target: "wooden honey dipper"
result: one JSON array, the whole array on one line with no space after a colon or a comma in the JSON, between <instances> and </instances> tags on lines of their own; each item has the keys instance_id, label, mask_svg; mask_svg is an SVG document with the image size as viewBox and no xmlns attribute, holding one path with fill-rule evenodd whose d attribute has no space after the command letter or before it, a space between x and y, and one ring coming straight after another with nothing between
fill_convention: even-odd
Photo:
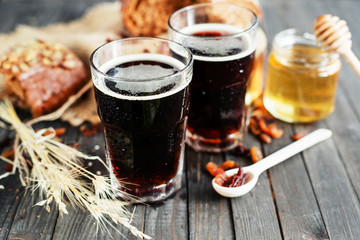
<instances>
[{"instance_id":1,"label":"wooden honey dipper","mask_svg":"<svg viewBox=\"0 0 360 240\"><path fill-rule=\"evenodd\" d=\"M341 54L353 69L360 79L360 61L356 56L351 49L352 44L350 31L347 25L346 21L339 19L339 17L328 14L325 14L318 17L315 21L313 26L315 35L319 43L321 43L321 46L331 51Z\"/></svg>"}]
</instances>

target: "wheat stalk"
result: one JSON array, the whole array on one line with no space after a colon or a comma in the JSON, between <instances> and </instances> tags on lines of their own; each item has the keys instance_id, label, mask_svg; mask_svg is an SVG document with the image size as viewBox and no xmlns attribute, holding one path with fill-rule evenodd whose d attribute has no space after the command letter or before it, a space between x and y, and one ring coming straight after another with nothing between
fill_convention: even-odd
<instances>
[{"instance_id":1,"label":"wheat stalk","mask_svg":"<svg viewBox=\"0 0 360 240\"><path fill-rule=\"evenodd\" d=\"M45 198L34 205L45 206L46 210L50 212L50 203L54 201L61 215L68 213L67 208L69 204L89 212L101 228L109 232L108 226L112 227L121 234L115 225L120 224L126 227L136 236L140 238L150 239L152 238L143 233L131 224L133 215L125 207L130 203L117 199L118 194L132 198L121 191L112 188L109 177L105 176L99 176L82 167L82 159L98 161L110 172L111 171L105 163L98 156L89 156L81 152L54 139L56 131L52 128L43 129L37 132L20 120L15 111L13 106L9 100L0 101L0 119L11 126L16 131L17 135L14 144L14 161L1 157L1 159L13 165L12 172L0 175L0 179L16 173L19 169L19 175L22 185L26 186L31 189L33 193L38 189L40 196ZM2 123L0 127L5 127Z\"/></svg>"}]
</instances>

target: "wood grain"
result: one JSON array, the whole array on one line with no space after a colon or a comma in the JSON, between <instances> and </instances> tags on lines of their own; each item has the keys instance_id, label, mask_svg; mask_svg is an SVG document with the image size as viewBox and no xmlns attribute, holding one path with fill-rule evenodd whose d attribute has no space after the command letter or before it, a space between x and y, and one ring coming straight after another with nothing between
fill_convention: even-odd
<instances>
[{"instance_id":1,"label":"wood grain","mask_svg":"<svg viewBox=\"0 0 360 240\"><path fill-rule=\"evenodd\" d=\"M252 191L245 195L237 198L231 199L232 212L236 236L240 239L281 239L281 233L279 225L278 225L276 209L272 196L270 183L266 172L259 177L257 185ZM225 157L236 161L242 166L246 166L252 164L250 157L238 156L230 153ZM253 146L257 146L261 150L261 146L258 140L254 136L249 133L244 142L245 146L250 148Z\"/></svg>"},{"instance_id":2,"label":"wood grain","mask_svg":"<svg viewBox=\"0 0 360 240\"><path fill-rule=\"evenodd\" d=\"M213 189L211 185L211 181L212 177L206 171L205 165L210 161L219 164L223 162L223 158L221 154L198 153L188 148L186 156L187 162L188 196L189 226L189 239L234 239L234 235L232 227L233 225L231 217L231 211L229 201L228 199L220 197Z\"/></svg>"},{"instance_id":3,"label":"wood grain","mask_svg":"<svg viewBox=\"0 0 360 240\"><path fill-rule=\"evenodd\" d=\"M306 167L303 161L302 154L297 154L284 162L274 167L269 170L273 190L282 230L285 239L326 239L328 238L326 229L317 202L316 197L313 191ZM278 122L278 126L282 129L284 129L284 136L280 139L273 140L272 144L265 145L265 155L268 155L293 142L291 136L295 133L290 125ZM317 149L317 146L312 147Z\"/></svg>"},{"instance_id":4,"label":"wood grain","mask_svg":"<svg viewBox=\"0 0 360 240\"><path fill-rule=\"evenodd\" d=\"M262 147L264 155L268 155L291 142L290 135L298 131L308 131L321 127L328 127L335 133L331 139L303 152L280 164L260 176L259 183L253 191L242 197L230 200L219 196L211 187L211 176L205 171L205 164L209 161L220 163L227 159L235 160L243 165L252 164L248 157L237 156L232 152L221 154L198 153L187 147L182 189L164 204L150 206L137 204L134 214L134 220L138 228L156 239L331 239L360 239L360 163L359 159L360 125L360 93L360 82L349 67L343 61L334 113L321 122L306 124L289 124L278 122L279 126L285 130L283 138L275 140L271 143L263 145L249 134L243 143L247 146L256 145ZM0 181L7 188L0 191L0 239L55 239L90 239L111 239L110 234L116 239L136 239L129 230L121 226L116 227L120 234L114 229L110 229L110 233L97 230L95 223L90 215L80 210L69 209L69 214L60 217L55 207L51 206L51 214L41 207L32 207L40 198L29 193L25 194L16 175ZM344 18L353 33L353 51L360 56L360 39L356 33L360 31L359 20L360 2L356 0L339 1L307 0L276 0L270 1L260 0L264 13L264 18L261 24L266 33L270 44L275 34L287 28L294 27L312 29L312 23L319 14L329 13ZM18 24L41 26L58 22L66 22L79 18L89 7L104 1L96 0L81 0L76 2L68 0L0 0L0 33L6 33L14 30ZM104 158L104 143L101 131L90 137L84 137L78 128L74 128L63 122L57 121L42 123L34 127L67 127L64 141L68 144L79 143L81 149L85 152L98 155ZM93 165L88 168L96 172L97 166ZM1 173L5 163L0 163Z\"/></svg>"},{"instance_id":5,"label":"wood grain","mask_svg":"<svg viewBox=\"0 0 360 240\"><path fill-rule=\"evenodd\" d=\"M24 194L24 188L21 187L20 181L18 177L14 175L7 178L1 181L1 184L4 185L5 189L0 191L0 204L1 208L0 213L0 239L6 239L9 233L15 217L15 214L18 208L21 199ZM3 169L5 164L1 163L0 165L0 169Z\"/></svg>"}]
</instances>

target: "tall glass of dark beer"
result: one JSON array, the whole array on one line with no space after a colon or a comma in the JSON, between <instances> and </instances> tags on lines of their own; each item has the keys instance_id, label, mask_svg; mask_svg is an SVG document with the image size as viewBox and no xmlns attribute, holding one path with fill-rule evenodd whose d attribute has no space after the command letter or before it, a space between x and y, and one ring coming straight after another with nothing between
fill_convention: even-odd
<instances>
[{"instance_id":1,"label":"tall glass of dark beer","mask_svg":"<svg viewBox=\"0 0 360 240\"><path fill-rule=\"evenodd\" d=\"M177 43L167 40L155 38L129 38L111 42L99 47L91 56L90 61L94 88L98 111L104 131L106 154L106 159L113 172L111 176L113 186L130 194L137 197L135 201L150 202L156 202L164 200L180 188L183 165L185 134L189 101L189 84L192 78L193 59L190 51Z\"/></svg>"},{"instance_id":2,"label":"tall glass of dark beer","mask_svg":"<svg viewBox=\"0 0 360 240\"><path fill-rule=\"evenodd\" d=\"M254 53L256 46L256 36L258 21L256 15L249 9L226 3L206 3L189 6L179 10L172 14L169 19L169 38L190 49L194 56L194 63L193 78L190 85L191 89L191 103L189 114L187 137L186 141L194 149L200 151L220 152L232 149L241 141L246 130L245 122L246 116L246 111L244 102L248 79L253 67Z\"/></svg>"}]
</instances>

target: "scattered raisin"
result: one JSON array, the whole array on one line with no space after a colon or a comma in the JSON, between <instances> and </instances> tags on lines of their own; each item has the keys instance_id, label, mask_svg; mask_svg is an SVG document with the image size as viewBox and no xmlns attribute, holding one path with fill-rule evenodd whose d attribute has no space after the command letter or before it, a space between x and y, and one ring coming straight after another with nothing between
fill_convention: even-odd
<instances>
[{"instance_id":1,"label":"scattered raisin","mask_svg":"<svg viewBox=\"0 0 360 240\"><path fill-rule=\"evenodd\" d=\"M265 133L261 133L260 136L261 140L266 143L271 143L272 139L269 135Z\"/></svg>"},{"instance_id":2,"label":"scattered raisin","mask_svg":"<svg viewBox=\"0 0 360 240\"><path fill-rule=\"evenodd\" d=\"M214 180L216 184L221 185L219 186L224 186L225 183L229 180L229 176L228 176L224 173L220 174L219 174L215 176L215 180Z\"/></svg>"},{"instance_id":3,"label":"scattered raisin","mask_svg":"<svg viewBox=\"0 0 360 240\"><path fill-rule=\"evenodd\" d=\"M208 162L206 166L206 168L211 175L215 177L216 176L220 174L222 174L226 172L216 164L212 162Z\"/></svg>"},{"instance_id":4,"label":"scattered raisin","mask_svg":"<svg viewBox=\"0 0 360 240\"><path fill-rule=\"evenodd\" d=\"M55 133L55 136L59 136L63 135L66 131L66 128L58 128L54 129ZM41 135L46 136L47 136L53 133L52 131L48 130L47 130ZM37 129L36 132L40 131L40 129Z\"/></svg>"},{"instance_id":5,"label":"scattered raisin","mask_svg":"<svg viewBox=\"0 0 360 240\"><path fill-rule=\"evenodd\" d=\"M250 131L255 135L259 135L261 132L261 131L258 121L257 121L253 118L250 119L249 127Z\"/></svg>"},{"instance_id":6,"label":"scattered raisin","mask_svg":"<svg viewBox=\"0 0 360 240\"><path fill-rule=\"evenodd\" d=\"M12 146L11 148L9 148L0 155L3 157L9 159L13 159L14 155L14 150Z\"/></svg>"},{"instance_id":7,"label":"scattered raisin","mask_svg":"<svg viewBox=\"0 0 360 240\"><path fill-rule=\"evenodd\" d=\"M235 168L239 168L239 165L235 163L235 162L231 160L228 160L226 161L219 167L224 170Z\"/></svg>"},{"instance_id":8,"label":"scattered raisin","mask_svg":"<svg viewBox=\"0 0 360 240\"><path fill-rule=\"evenodd\" d=\"M271 123L273 124L268 125L268 132L267 132L271 137L275 138L279 138L283 135L283 131L282 129L278 129L276 124L275 123Z\"/></svg>"},{"instance_id":9,"label":"scattered raisin","mask_svg":"<svg viewBox=\"0 0 360 240\"><path fill-rule=\"evenodd\" d=\"M81 127L81 129L80 129L82 132L83 137L90 137L94 135L98 132L100 128L100 124L93 124L85 127Z\"/></svg>"},{"instance_id":10,"label":"scattered raisin","mask_svg":"<svg viewBox=\"0 0 360 240\"><path fill-rule=\"evenodd\" d=\"M244 146L240 144L234 149L234 153L239 156L242 156L249 155L250 148L249 150L249 148Z\"/></svg>"},{"instance_id":11,"label":"scattered raisin","mask_svg":"<svg viewBox=\"0 0 360 240\"><path fill-rule=\"evenodd\" d=\"M296 134L292 135L293 140L297 141L298 140L307 135L309 133L303 132L297 132L299 133L294 133Z\"/></svg>"},{"instance_id":12,"label":"scattered raisin","mask_svg":"<svg viewBox=\"0 0 360 240\"><path fill-rule=\"evenodd\" d=\"M252 161L255 163L262 159L263 159L263 157L262 153L258 147L254 146L250 149L250 153Z\"/></svg>"},{"instance_id":13,"label":"scattered raisin","mask_svg":"<svg viewBox=\"0 0 360 240\"><path fill-rule=\"evenodd\" d=\"M13 165L9 163L6 163L5 167L4 167L7 172L11 172L13 168Z\"/></svg>"},{"instance_id":14,"label":"scattered raisin","mask_svg":"<svg viewBox=\"0 0 360 240\"><path fill-rule=\"evenodd\" d=\"M273 137L274 138L279 138L283 135L283 131L282 129L278 129L276 124L275 123L271 123L275 118L271 115L268 112L264 106L261 97L253 102L253 106L254 110L252 112L249 125L249 129L254 135L259 136L259 137L262 141L266 143L270 143Z\"/></svg>"},{"instance_id":15,"label":"scattered raisin","mask_svg":"<svg viewBox=\"0 0 360 240\"><path fill-rule=\"evenodd\" d=\"M74 142L74 143L70 145L72 147L76 149L80 149L80 144L78 142Z\"/></svg>"},{"instance_id":16,"label":"scattered raisin","mask_svg":"<svg viewBox=\"0 0 360 240\"><path fill-rule=\"evenodd\" d=\"M267 133L268 133L269 129L268 131L268 127L264 119L260 119L259 122L259 126L262 132Z\"/></svg>"}]
</instances>

